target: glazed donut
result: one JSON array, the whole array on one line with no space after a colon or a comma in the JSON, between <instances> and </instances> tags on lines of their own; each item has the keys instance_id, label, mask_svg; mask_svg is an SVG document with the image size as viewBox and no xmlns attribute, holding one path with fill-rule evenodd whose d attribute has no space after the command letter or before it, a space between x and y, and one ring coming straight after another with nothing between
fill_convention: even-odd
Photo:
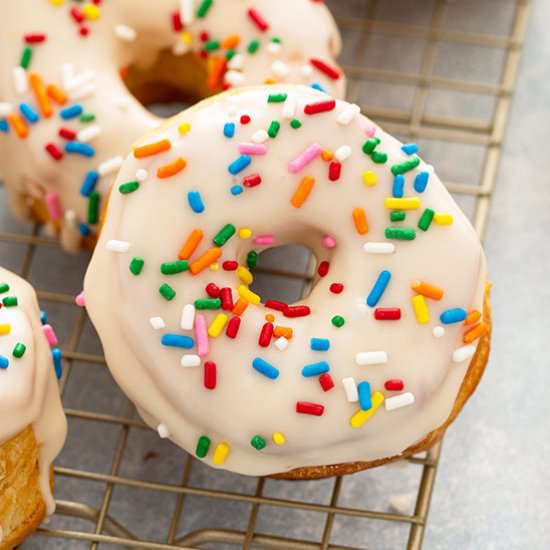
<instances>
[{"instance_id":1,"label":"glazed donut","mask_svg":"<svg viewBox=\"0 0 550 550\"><path fill-rule=\"evenodd\" d=\"M101 338L110 370L150 426L208 463L243 474L268 475L285 472L287 476L313 477L363 468L388 458L406 456L422 442L434 442L433 432L452 419L476 385L487 360L490 319L483 302L486 279L484 255L475 231L430 167L417 157L417 144L402 144L361 115L358 107L301 85L237 89L199 103L140 140L123 164L112 191L102 232L85 278L86 309ZM319 263L311 295L293 305L253 292L250 265L263 249L290 244L307 245Z\"/></svg>"},{"instance_id":2,"label":"glazed donut","mask_svg":"<svg viewBox=\"0 0 550 550\"><path fill-rule=\"evenodd\" d=\"M53 479L50 465L63 446L66 434L66 420L60 403L56 375L61 373L60 352L56 345L56 334L45 319L41 327L40 314L34 292L28 283L0 267L0 415L2 419L0 426L0 549L9 550L18 544L39 525L45 514L52 514L55 506L50 487Z\"/></svg>"},{"instance_id":3,"label":"glazed donut","mask_svg":"<svg viewBox=\"0 0 550 550\"><path fill-rule=\"evenodd\" d=\"M93 1L81 5L61 0L20 0L0 3L0 16L5 23L0 34L0 170L7 183L10 202L19 217L37 219L45 223L51 232L60 232L62 244L67 250L77 250L83 243L93 245L102 202L122 161L121 155L130 148L134 139L158 125L160 120L144 108L142 103L186 98L199 99L228 87L286 81L317 86L339 97L344 94L345 80L334 60L340 49L340 37L333 19L323 3L309 0L158 0L153 3L141 0Z\"/></svg>"}]
</instances>

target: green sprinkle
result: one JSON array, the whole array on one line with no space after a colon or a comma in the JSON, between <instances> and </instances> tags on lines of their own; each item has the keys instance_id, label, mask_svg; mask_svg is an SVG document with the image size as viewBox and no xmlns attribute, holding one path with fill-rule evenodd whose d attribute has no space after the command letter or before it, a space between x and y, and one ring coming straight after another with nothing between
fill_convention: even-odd
<instances>
[{"instance_id":1,"label":"green sprinkle","mask_svg":"<svg viewBox=\"0 0 550 550\"><path fill-rule=\"evenodd\" d=\"M277 94L272 94L268 95L268 103L279 103L284 102L287 98L287 94L285 93L279 93Z\"/></svg>"},{"instance_id":2,"label":"green sprinkle","mask_svg":"<svg viewBox=\"0 0 550 550\"><path fill-rule=\"evenodd\" d=\"M119 192L122 194L128 194L132 193L138 189L140 185L138 181L133 180L126 183L120 185L119 188Z\"/></svg>"},{"instance_id":3,"label":"green sprinkle","mask_svg":"<svg viewBox=\"0 0 550 550\"><path fill-rule=\"evenodd\" d=\"M136 276L140 274L143 268L144 264L144 260L141 258L137 257L133 257L129 265L129 269L132 274Z\"/></svg>"},{"instance_id":4,"label":"green sprinkle","mask_svg":"<svg viewBox=\"0 0 550 550\"><path fill-rule=\"evenodd\" d=\"M87 123L95 121L96 117L95 114L91 113L84 113L80 116L79 120L83 123Z\"/></svg>"},{"instance_id":5,"label":"green sprinkle","mask_svg":"<svg viewBox=\"0 0 550 550\"><path fill-rule=\"evenodd\" d=\"M391 168L392 175L400 175L405 173L417 167L420 163L420 157L415 157L402 163L393 165Z\"/></svg>"},{"instance_id":6,"label":"green sprinkle","mask_svg":"<svg viewBox=\"0 0 550 550\"><path fill-rule=\"evenodd\" d=\"M423 213L418 223L418 228L422 230L423 231L427 231L429 228L432 222L435 213L434 210L430 209L431 208L426 208Z\"/></svg>"},{"instance_id":7,"label":"green sprinkle","mask_svg":"<svg viewBox=\"0 0 550 550\"><path fill-rule=\"evenodd\" d=\"M200 436L197 442L196 449L195 453L197 457L202 458L206 457L208 453L210 447L211 441L207 436Z\"/></svg>"},{"instance_id":8,"label":"green sprinkle","mask_svg":"<svg viewBox=\"0 0 550 550\"><path fill-rule=\"evenodd\" d=\"M94 191L89 195L88 208L88 213L87 220L89 224L97 224L99 220L99 214L100 192Z\"/></svg>"},{"instance_id":9,"label":"green sprinkle","mask_svg":"<svg viewBox=\"0 0 550 550\"><path fill-rule=\"evenodd\" d=\"M416 237L416 232L414 228L385 228L385 236L387 239L406 240L414 240Z\"/></svg>"},{"instance_id":10,"label":"green sprinkle","mask_svg":"<svg viewBox=\"0 0 550 550\"><path fill-rule=\"evenodd\" d=\"M26 346L22 343L16 343L16 344L13 349L12 354L15 358L21 358L24 354L26 350Z\"/></svg>"},{"instance_id":11,"label":"green sprinkle","mask_svg":"<svg viewBox=\"0 0 550 550\"><path fill-rule=\"evenodd\" d=\"M20 66L25 69L29 67L33 52L32 48L29 46L25 46L23 50L20 62Z\"/></svg>"},{"instance_id":12,"label":"green sprinkle","mask_svg":"<svg viewBox=\"0 0 550 550\"><path fill-rule=\"evenodd\" d=\"M362 148L363 152L368 155L371 155L377 146L380 142L380 138L369 138L364 144Z\"/></svg>"},{"instance_id":13,"label":"green sprinkle","mask_svg":"<svg viewBox=\"0 0 550 550\"><path fill-rule=\"evenodd\" d=\"M248 44L247 50L249 54L253 54L257 52L260 46L260 44L259 40L255 39Z\"/></svg>"},{"instance_id":14,"label":"green sprinkle","mask_svg":"<svg viewBox=\"0 0 550 550\"><path fill-rule=\"evenodd\" d=\"M250 441L251 446L255 448L255 449L259 451L265 448L267 444L265 439L258 435L254 435Z\"/></svg>"},{"instance_id":15,"label":"green sprinkle","mask_svg":"<svg viewBox=\"0 0 550 550\"><path fill-rule=\"evenodd\" d=\"M159 288L160 295L161 294L167 301L171 301L176 295L176 291L169 285L165 283Z\"/></svg>"},{"instance_id":16,"label":"green sprinkle","mask_svg":"<svg viewBox=\"0 0 550 550\"><path fill-rule=\"evenodd\" d=\"M257 266L258 258L258 254L256 251L252 250L247 254L247 265L249 269L253 269Z\"/></svg>"},{"instance_id":17,"label":"green sprinkle","mask_svg":"<svg viewBox=\"0 0 550 550\"><path fill-rule=\"evenodd\" d=\"M371 155L371 159L372 159L374 163L381 164L383 164L387 162L387 154L382 152L376 151L374 151Z\"/></svg>"},{"instance_id":18,"label":"green sprinkle","mask_svg":"<svg viewBox=\"0 0 550 550\"><path fill-rule=\"evenodd\" d=\"M167 275L171 275L180 273L188 270L189 266L188 261L184 260L176 260L178 261L162 263L160 267L161 273Z\"/></svg>"},{"instance_id":19,"label":"green sprinkle","mask_svg":"<svg viewBox=\"0 0 550 550\"><path fill-rule=\"evenodd\" d=\"M10 287L8 283L2 282L4 283L0 283L0 293L4 293L10 290Z\"/></svg>"},{"instance_id":20,"label":"green sprinkle","mask_svg":"<svg viewBox=\"0 0 550 550\"><path fill-rule=\"evenodd\" d=\"M274 138L277 136L281 126L279 122L275 120L273 120L270 125L267 131L269 137Z\"/></svg>"},{"instance_id":21,"label":"green sprinkle","mask_svg":"<svg viewBox=\"0 0 550 550\"><path fill-rule=\"evenodd\" d=\"M335 327L340 328L345 324L345 319L341 316L337 315L333 317L332 316L331 322Z\"/></svg>"},{"instance_id":22,"label":"green sprinkle","mask_svg":"<svg viewBox=\"0 0 550 550\"><path fill-rule=\"evenodd\" d=\"M220 309L221 305L221 298L203 298L195 300L194 304L196 309L203 310L215 310Z\"/></svg>"},{"instance_id":23,"label":"green sprinkle","mask_svg":"<svg viewBox=\"0 0 550 550\"><path fill-rule=\"evenodd\" d=\"M225 58L229 61L236 55L236 51L233 49L228 49L225 54Z\"/></svg>"},{"instance_id":24,"label":"green sprinkle","mask_svg":"<svg viewBox=\"0 0 550 550\"><path fill-rule=\"evenodd\" d=\"M205 17L207 13L211 7L213 3L213 0L203 0L199 6L196 13L197 17L201 18Z\"/></svg>"},{"instance_id":25,"label":"green sprinkle","mask_svg":"<svg viewBox=\"0 0 550 550\"><path fill-rule=\"evenodd\" d=\"M297 119L292 119L290 123L290 126L294 129L299 129L302 125L301 121Z\"/></svg>"},{"instance_id":26,"label":"green sprinkle","mask_svg":"<svg viewBox=\"0 0 550 550\"><path fill-rule=\"evenodd\" d=\"M231 224L226 224L216 235L213 239L213 242L216 246L221 247L235 234L236 230L235 226Z\"/></svg>"},{"instance_id":27,"label":"green sprinkle","mask_svg":"<svg viewBox=\"0 0 550 550\"><path fill-rule=\"evenodd\" d=\"M400 222L405 220L406 216L406 212L401 210L395 210L397 211L392 211L390 214L390 218L391 222Z\"/></svg>"},{"instance_id":28,"label":"green sprinkle","mask_svg":"<svg viewBox=\"0 0 550 550\"><path fill-rule=\"evenodd\" d=\"M220 48L221 45L219 40L210 40L206 42L205 42L203 46L204 50L207 51L214 51Z\"/></svg>"},{"instance_id":29,"label":"green sprinkle","mask_svg":"<svg viewBox=\"0 0 550 550\"><path fill-rule=\"evenodd\" d=\"M8 296L3 299L2 302L5 307L14 307L18 305L18 298L14 296Z\"/></svg>"},{"instance_id":30,"label":"green sprinkle","mask_svg":"<svg viewBox=\"0 0 550 550\"><path fill-rule=\"evenodd\" d=\"M271 42L277 43L280 44L282 43L282 41L281 37L277 36L275 36L271 38Z\"/></svg>"}]
</instances>

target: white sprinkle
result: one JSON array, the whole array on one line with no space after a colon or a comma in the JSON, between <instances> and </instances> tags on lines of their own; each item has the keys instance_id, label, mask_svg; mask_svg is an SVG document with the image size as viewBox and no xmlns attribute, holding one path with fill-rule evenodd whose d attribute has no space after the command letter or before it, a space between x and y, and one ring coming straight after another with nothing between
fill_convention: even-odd
<instances>
[{"instance_id":1,"label":"white sprinkle","mask_svg":"<svg viewBox=\"0 0 550 550\"><path fill-rule=\"evenodd\" d=\"M0 115L1 117L5 117L9 115L9 114L13 112L13 106L11 103L5 102L0 102Z\"/></svg>"},{"instance_id":2,"label":"white sprinkle","mask_svg":"<svg viewBox=\"0 0 550 550\"><path fill-rule=\"evenodd\" d=\"M144 169L138 169L136 172L136 181L137 179L140 183L141 182L145 181L148 177L148 171Z\"/></svg>"},{"instance_id":3,"label":"white sprinkle","mask_svg":"<svg viewBox=\"0 0 550 550\"><path fill-rule=\"evenodd\" d=\"M286 337L282 336L275 341L275 346L281 351L285 351L289 345L289 341Z\"/></svg>"},{"instance_id":4,"label":"white sprinkle","mask_svg":"<svg viewBox=\"0 0 550 550\"><path fill-rule=\"evenodd\" d=\"M353 377L347 377L342 379L342 383L345 391L348 402L358 402L358 395L357 386L355 381Z\"/></svg>"},{"instance_id":5,"label":"white sprinkle","mask_svg":"<svg viewBox=\"0 0 550 550\"><path fill-rule=\"evenodd\" d=\"M279 60L276 61L271 64L271 70L276 77L283 78L289 75L289 69L287 65L283 62Z\"/></svg>"},{"instance_id":6,"label":"white sprinkle","mask_svg":"<svg viewBox=\"0 0 550 550\"><path fill-rule=\"evenodd\" d=\"M414 395L410 392L407 392L391 397L385 399L385 407L387 411L390 411L413 404L415 401Z\"/></svg>"},{"instance_id":7,"label":"white sprinkle","mask_svg":"<svg viewBox=\"0 0 550 550\"><path fill-rule=\"evenodd\" d=\"M182 56L186 54L186 53L190 51L190 44L181 41L177 41L172 47L172 53L176 56Z\"/></svg>"},{"instance_id":8,"label":"white sprinkle","mask_svg":"<svg viewBox=\"0 0 550 550\"><path fill-rule=\"evenodd\" d=\"M70 224L74 224L76 221L76 214L74 210L70 209L69 209L65 211L64 217L66 222Z\"/></svg>"},{"instance_id":9,"label":"white sprinkle","mask_svg":"<svg viewBox=\"0 0 550 550\"><path fill-rule=\"evenodd\" d=\"M366 253L375 254L392 254L395 250L395 246L393 243L377 242L367 242L363 244L363 249Z\"/></svg>"},{"instance_id":10,"label":"white sprinkle","mask_svg":"<svg viewBox=\"0 0 550 550\"><path fill-rule=\"evenodd\" d=\"M343 162L349 158L351 156L352 152L351 148L347 145L344 145L340 147L335 151L334 156L338 161Z\"/></svg>"},{"instance_id":11,"label":"white sprinkle","mask_svg":"<svg viewBox=\"0 0 550 550\"><path fill-rule=\"evenodd\" d=\"M360 113L360 107L355 104L349 104L337 117L337 122L343 125L347 125L352 122L355 117Z\"/></svg>"},{"instance_id":12,"label":"white sprinkle","mask_svg":"<svg viewBox=\"0 0 550 550\"><path fill-rule=\"evenodd\" d=\"M313 73L313 69L310 65L306 64L301 67L301 72L304 77L310 77Z\"/></svg>"},{"instance_id":13,"label":"white sprinkle","mask_svg":"<svg viewBox=\"0 0 550 550\"><path fill-rule=\"evenodd\" d=\"M182 21L186 26L193 22L194 16L194 11L193 0L180 0L180 16Z\"/></svg>"},{"instance_id":14,"label":"white sprinkle","mask_svg":"<svg viewBox=\"0 0 550 550\"><path fill-rule=\"evenodd\" d=\"M388 357L386 352L382 351L374 351L372 352L360 352L356 354L355 358L357 365L367 365L384 364L388 362Z\"/></svg>"},{"instance_id":15,"label":"white sprinkle","mask_svg":"<svg viewBox=\"0 0 550 550\"><path fill-rule=\"evenodd\" d=\"M108 175L118 170L121 166L123 162L123 158L121 156L117 156L107 160L101 163L98 168L98 173L102 176Z\"/></svg>"},{"instance_id":16,"label":"white sprinkle","mask_svg":"<svg viewBox=\"0 0 550 550\"><path fill-rule=\"evenodd\" d=\"M64 82L64 87L67 92L71 92L85 85L91 84L93 80L95 80L96 75L95 71L91 70L84 71L76 75L74 73L74 68L71 64L70 69L70 73L68 72L66 76L66 82Z\"/></svg>"},{"instance_id":17,"label":"white sprinkle","mask_svg":"<svg viewBox=\"0 0 550 550\"><path fill-rule=\"evenodd\" d=\"M114 252L123 253L128 251L130 247L130 242L126 241L112 239L106 242L106 246L107 250Z\"/></svg>"},{"instance_id":18,"label":"white sprinkle","mask_svg":"<svg viewBox=\"0 0 550 550\"><path fill-rule=\"evenodd\" d=\"M297 106L297 97L293 94L288 94L286 100L284 101L282 113L283 118L290 120L294 118Z\"/></svg>"},{"instance_id":19,"label":"white sprinkle","mask_svg":"<svg viewBox=\"0 0 550 550\"><path fill-rule=\"evenodd\" d=\"M225 81L232 86L238 86L244 83L245 79L245 76L240 72L234 70L230 70L226 72L225 77Z\"/></svg>"},{"instance_id":20,"label":"white sprinkle","mask_svg":"<svg viewBox=\"0 0 550 550\"><path fill-rule=\"evenodd\" d=\"M194 354L186 354L182 356L181 361L181 366L184 367L195 367L200 365L201 361L200 357L198 355Z\"/></svg>"},{"instance_id":21,"label":"white sprinkle","mask_svg":"<svg viewBox=\"0 0 550 550\"><path fill-rule=\"evenodd\" d=\"M183 308L180 322L180 326L182 330L192 330L194 326L195 312L195 306L192 304L186 304Z\"/></svg>"},{"instance_id":22,"label":"white sprinkle","mask_svg":"<svg viewBox=\"0 0 550 550\"><path fill-rule=\"evenodd\" d=\"M91 96L96 94L97 88L95 84L91 83L74 90L68 93L71 100L76 101L89 98Z\"/></svg>"},{"instance_id":23,"label":"white sprinkle","mask_svg":"<svg viewBox=\"0 0 550 550\"><path fill-rule=\"evenodd\" d=\"M161 439L165 439L169 437L170 433L166 425L162 424L158 424L157 430L158 434Z\"/></svg>"},{"instance_id":24,"label":"white sprinkle","mask_svg":"<svg viewBox=\"0 0 550 550\"><path fill-rule=\"evenodd\" d=\"M257 143L263 143L269 139L269 136L266 130L261 129L257 131L252 135L251 140L252 142Z\"/></svg>"},{"instance_id":25,"label":"white sprinkle","mask_svg":"<svg viewBox=\"0 0 550 550\"><path fill-rule=\"evenodd\" d=\"M244 68L245 60L244 56L241 54L235 54L228 63L227 66L229 70L241 70Z\"/></svg>"},{"instance_id":26,"label":"white sprinkle","mask_svg":"<svg viewBox=\"0 0 550 550\"><path fill-rule=\"evenodd\" d=\"M27 72L21 66L17 66L13 68L13 80L15 92L20 95L26 93L28 90L28 83Z\"/></svg>"},{"instance_id":27,"label":"white sprinkle","mask_svg":"<svg viewBox=\"0 0 550 550\"><path fill-rule=\"evenodd\" d=\"M444 327L440 326L435 326L432 330L433 336L437 338L440 338L444 336L445 335L445 331Z\"/></svg>"},{"instance_id":28,"label":"white sprinkle","mask_svg":"<svg viewBox=\"0 0 550 550\"><path fill-rule=\"evenodd\" d=\"M476 346L472 345L467 345L457 349L453 352L452 359L454 363L460 363L472 357L476 350Z\"/></svg>"},{"instance_id":29,"label":"white sprinkle","mask_svg":"<svg viewBox=\"0 0 550 550\"><path fill-rule=\"evenodd\" d=\"M151 317L149 320L151 327L155 330L159 330L164 329L166 325L165 324L164 320L160 317L156 316L158 317Z\"/></svg>"},{"instance_id":30,"label":"white sprinkle","mask_svg":"<svg viewBox=\"0 0 550 550\"><path fill-rule=\"evenodd\" d=\"M136 40L137 34L136 30L124 24L119 24L115 26L115 33L116 37L123 41L128 42L132 42Z\"/></svg>"},{"instance_id":31,"label":"white sprinkle","mask_svg":"<svg viewBox=\"0 0 550 550\"><path fill-rule=\"evenodd\" d=\"M282 48L281 44L276 42L270 42L267 47L268 52L271 54L276 55L280 53Z\"/></svg>"},{"instance_id":32,"label":"white sprinkle","mask_svg":"<svg viewBox=\"0 0 550 550\"><path fill-rule=\"evenodd\" d=\"M62 85L64 89L68 89L70 82L73 78L75 70L73 65L68 63L63 63L60 68L60 73Z\"/></svg>"},{"instance_id":33,"label":"white sprinkle","mask_svg":"<svg viewBox=\"0 0 550 550\"><path fill-rule=\"evenodd\" d=\"M87 143L91 141L97 137L101 134L101 128L96 125L92 125L82 129L78 131L77 136L77 140L80 142Z\"/></svg>"}]
</instances>

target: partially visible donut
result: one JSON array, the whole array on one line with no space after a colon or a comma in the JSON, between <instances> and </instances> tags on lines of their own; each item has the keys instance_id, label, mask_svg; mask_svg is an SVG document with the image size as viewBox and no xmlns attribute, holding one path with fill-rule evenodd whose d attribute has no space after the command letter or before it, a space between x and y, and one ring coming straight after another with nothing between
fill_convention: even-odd
<instances>
[{"instance_id":1,"label":"partially visible donut","mask_svg":"<svg viewBox=\"0 0 550 550\"><path fill-rule=\"evenodd\" d=\"M61 232L62 245L69 250L79 249L82 239L93 245L101 203L122 160L120 155L130 148L133 140L160 123L130 92L129 87L143 103L186 97L198 99L232 86L284 81L314 85L326 89L337 96L344 95L345 80L334 60L340 49L340 40L337 28L325 5L312 0L156 0L152 2L141 0L94 1L85 3L39 0L18 0L0 3L0 18L4 22L0 38L0 172L6 180L10 202L20 217L31 217L47 223L52 232Z\"/></svg>"},{"instance_id":2,"label":"partially visible donut","mask_svg":"<svg viewBox=\"0 0 550 550\"><path fill-rule=\"evenodd\" d=\"M359 108L306 87L276 86L231 91L198 104L140 140L124 163L111 195L104 226L85 279L87 310L101 338L111 372L151 427L208 463L244 474L267 475L298 469L301 478L353 471L406 455L434 442L461 408L479 380L487 360L490 319L483 302L486 279L484 255L475 231L430 167L417 157L417 144L401 144L359 113ZM251 291L253 254L268 247L298 243L310 248L319 262L312 293L297 304L285 304Z\"/></svg>"}]
</instances>

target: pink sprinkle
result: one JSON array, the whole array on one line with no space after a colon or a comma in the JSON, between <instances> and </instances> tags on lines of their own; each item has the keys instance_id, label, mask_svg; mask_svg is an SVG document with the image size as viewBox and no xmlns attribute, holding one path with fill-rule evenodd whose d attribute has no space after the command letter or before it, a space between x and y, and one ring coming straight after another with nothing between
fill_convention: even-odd
<instances>
[{"instance_id":1,"label":"pink sprinkle","mask_svg":"<svg viewBox=\"0 0 550 550\"><path fill-rule=\"evenodd\" d=\"M209 344L207 330L207 325L205 316L201 314L197 314L195 317L195 333L197 344L197 352L199 356L204 356L208 355L209 351Z\"/></svg>"},{"instance_id":2,"label":"pink sprinkle","mask_svg":"<svg viewBox=\"0 0 550 550\"><path fill-rule=\"evenodd\" d=\"M288 168L291 173L297 173L310 163L321 154L322 148L318 143L314 143L308 147L297 157L289 163Z\"/></svg>"},{"instance_id":3,"label":"pink sprinkle","mask_svg":"<svg viewBox=\"0 0 550 550\"><path fill-rule=\"evenodd\" d=\"M322 238L322 244L325 248L330 249L335 248L337 244L336 239L329 235L327 235Z\"/></svg>"},{"instance_id":4,"label":"pink sprinkle","mask_svg":"<svg viewBox=\"0 0 550 550\"><path fill-rule=\"evenodd\" d=\"M56 335L54 330L52 326L48 324L44 325L43 326L43 332L51 348L55 346L59 343Z\"/></svg>"},{"instance_id":5,"label":"pink sprinkle","mask_svg":"<svg viewBox=\"0 0 550 550\"><path fill-rule=\"evenodd\" d=\"M257 143L240 143L239 146L239 151L241 154L256 155L265 155L267 152L267 146L261 143L255 144Z\"/></svg>"},{"instance_id":6,"label":"pink sprinkle","mask_svg":"<svg viewBox=\"0 0 550 550\"><path fill-rule=\"evenodd\" d=\"M273 245L275 242L275 236L271 234L264 234L266 235L261 235L257 236L254 240L254 243L260 245Z\"/></svg>"},{"instance_id":7,"label":"pink sprinkle","mask_svg":"<svg viewBox=\"0 0 550 550\"><path fill-rule=\"evenodd\" d=\"M62 215L62 211L58 195L53 192L48 192L46 195L46 202L49 213L52 220L57 220L61 219Z\"/></svg>"},{"instance_id":8,"label":"pink sprinkle","mask_svg":"<svg viewBox=\"0 0 550 550\"><path fill-rule=\"evenodd\" d=\"M366 136L370 138L375 136L376 132L376 128L374 125L370 125L365 128L365 132Z\"/></svg>"},{"instance_id":9,"label":"pink sprinkle","mask_svg":"<svg viewBox=\"0 0 550 550\"><path fill-rule=\"evenodd\" d=\"M81 291L75 298L75 304L80 307L85 307L86 303L85 299L85 295L84 291Z\"/></svg>"}]
</instances>

